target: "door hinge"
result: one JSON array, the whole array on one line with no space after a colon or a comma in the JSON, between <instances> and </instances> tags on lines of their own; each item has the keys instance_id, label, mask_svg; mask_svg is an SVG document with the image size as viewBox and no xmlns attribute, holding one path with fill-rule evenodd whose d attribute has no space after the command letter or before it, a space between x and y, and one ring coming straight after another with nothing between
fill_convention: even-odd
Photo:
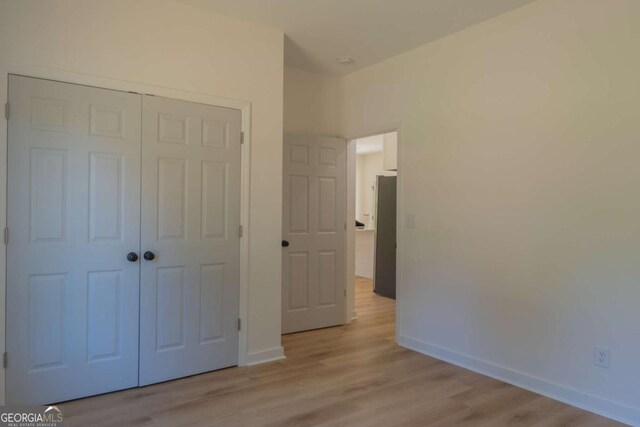
<instances>
[{"instance_id":1,"label":"door hinge","mask_svg":"<svg viewBox=\"0 0 640 427\"><path fill-rule=\"evenodd\" d=\"M9 231L8 227L5 227L4 232L4 241L5 245L8 245L9 239Z\"/></svg>"},{"instance_id":2,"label":"door hinge","mask_svg":"<svg viewBox=\"0 0 640 427\"><path fill-rule=\"evenodd\" d=\"M8 367L8 354L9 353L5 352L3 354L3 367L6 368Z\"/></svg>"},{"instance_id":3,"label":"door hinge","mask_svg":"<svg viewBox=\"0 0 640 427\"><path fill-rule=\"evenodd\" d=\"M243 237L243 227L241 224L239 227L239 237Z\"/></svg>"},{"instance_id":4,"label":"door hinge","mask_svg":"<svg viewBox=\"0 0 640 427\"><path fill-rule=\"evenodd\" d=\"M5 105L5 117L8 121L9 120L10 114L10 106L9 102L6 102Z\"/></svg>"},{"instance_id":5,"label":"door hinge","mask_svg":"<svg viewBox=\"0 0 640 427\"><path fill-rule=\"evenodd\" d=\"M242 330L241 329L241 320L242 319L238 318L238 324L237 322L238 331Z\"/></svg>"},{"instance_id":6,"label":"door hinge","mask_svg":"<svg viewBox=\"0 0 640 427\"><path fill-rule=\"evenodd\" d=\"M245 140L245 136L244 132L241 132L240 137L240 143L243 144L244 144Z\"/></svg>"},{"instance_id":7,"label":"door hinge","mask_svg":"<svg viewBox=\"0 0 640 427\"><path fill-rule=\"evenodd\" d=\"M344 291L344 295L346 298L347 294L347 291L345 287Z\"/></svg>"}]
</instances>

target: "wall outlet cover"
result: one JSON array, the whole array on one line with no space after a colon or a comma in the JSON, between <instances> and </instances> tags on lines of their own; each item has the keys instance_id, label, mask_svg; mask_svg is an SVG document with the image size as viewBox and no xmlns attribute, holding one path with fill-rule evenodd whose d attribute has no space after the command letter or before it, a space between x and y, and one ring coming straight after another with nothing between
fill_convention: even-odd
<instances>
[{"instance_id":1,"label":"wall outlet cover","mask_svg":"<svg viewBox=\"0 0 640 427\"><path fill-rule=\"evenodd\" d=\"M610 350L611 349L599 346L596 346L594 350L594 365L604 368L609 369L610 365Z\"/></svg>"}]
</instances>

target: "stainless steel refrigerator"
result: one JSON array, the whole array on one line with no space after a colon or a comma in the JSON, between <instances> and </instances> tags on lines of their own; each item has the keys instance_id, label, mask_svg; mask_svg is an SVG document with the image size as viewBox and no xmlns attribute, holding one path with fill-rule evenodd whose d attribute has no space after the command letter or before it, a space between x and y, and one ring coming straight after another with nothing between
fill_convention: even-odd
<instances>
[{"instance_id":1,"label":"stainless steel refrigerator","mask_svg":"<svg viewBox=\"0 0 640 427\"><path fill-rule=\"evenodd\" d=\"M396 293L396 225L397 177L393 176L377 176L376 195L375 234L375 239L374 288L374 292L382 296L395 299Z\"/></svg>"}]
</instances>

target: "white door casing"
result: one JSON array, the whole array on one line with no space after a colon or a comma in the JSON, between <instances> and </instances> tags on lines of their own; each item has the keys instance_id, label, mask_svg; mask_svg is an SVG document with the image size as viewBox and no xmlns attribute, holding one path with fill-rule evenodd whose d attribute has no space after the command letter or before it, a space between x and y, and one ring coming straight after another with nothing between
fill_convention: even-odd
<instances>
[{"instance_id":1,"label":"white door casing","mask_svg":"<svg viewBox=\"0 0 640 427\"><path fill-rule=\"evenodd\" d=\"M283 240L290 244L283 248L282 285L282 333L294 332L344 324L346 320L345 303L345 246L346 212L346 141L338 138L311 136L288 136L284 140L283 213Z\"/></svg>"},{"instance_id":2,"label":"white door casing","mask_svg":"<svg viewBox=\"0 0 640 427\"><path fill-rule=\"evenodd\" d=\"M20 63L0 63L0 99L8 103L9 76L16 75L62 82L136 94L141 93L152 94L180 100L235 109L241 112L243 137L242 152L242 168L241 184L242 188L241 223L248 225L251 200L249 192L250 185L251 131L251 102L201 93L180 90L137 82L109 78ZM243 320L240 332L238 364L242 366L248 363L260 363L263 359L248 354L248 330L251 320L248 316L249 241L250 227L245 227L240 247L240 316ZM0 119L0 170L4 171L0 176L0 220L6 227L7 201L7 182L8 120ZM0 352L6 351L7 331L6 293L7 293L6 245L0 245L0 340ZM5 381L6 370L0 370L0 406L7 403L5 391L10 387ZM13 359L13 354L8 354L9 365Z\"/></svg>"},{"instance_id":3,"label":"white door casing","mask_svg":"<svg viewBox=\"0 0 640 427\"><path fill-rule=\"evenodd\" d=\"M11 111L8 140L8 227L10 234L7 255L7 351L11 356L7 371L7 404L44 404L136 386L138 382L138 327L139 264L126 261L127 252L138 252L140 231L140 128L141 100L139 95L10 75L9 92Z\"/></svg>"},{"instance_id":4,"label":"white door casing","mask_svg":"<svg viewBox=\"0 0 640 427\"><path fill-rule=\"evenodd\" d=\"M149 250L155 254L155 260L141 260L140 367L140 386L152 383L235 365L238 360L238 325L240 242L240 203L241 111L151 96L143 96L142 219L142 254Z\"/></svg>"}]
</instances>

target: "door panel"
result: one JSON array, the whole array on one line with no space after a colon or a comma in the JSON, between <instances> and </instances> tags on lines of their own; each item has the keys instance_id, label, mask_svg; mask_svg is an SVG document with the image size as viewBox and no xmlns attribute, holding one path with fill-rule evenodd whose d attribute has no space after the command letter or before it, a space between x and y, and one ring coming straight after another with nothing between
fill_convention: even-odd
<instances>
[{"instance_id":1,"label":"door panel","mask_svg":"<svg viewBox=\"0 0 640 427\"><path fill-rule=\"evenodd\" d=\"M318 302L318 307L323 307L335 305L336 301L336 294L338 289L337 266L336 251L329 250L331 251L318 251L319 272L318 291L319 295Z\"/></svg>"},{"instance_id":2,"label":"door panel","mask_svg":"<svg viewBox=\"0 0 640 427\"><path fill-rule=\"evenodd\" d=\"M298 176L292 175L287 178L289 189L289 206L286 207L289 215L289 219L285 229L291 234L309 233L309 177L305 176Z\"/></svg>"},{"instance_id":3,"label":"door panel","mask_svg":"<svg viewBox=\"0 0 640 427\"><path fill-rule=\"evenodd\" d=\"M7 372L7 404L46 404L136 386L138 373L139 264L126 261L127 252L138 251L140 231L140 135L141 99L138 95L24 77L9 76L9 98L11 105L8 152L8 226L11 236L7 251L7 350L9 357Z\"/></svg>"},{"instance_id":4,"label":"door panel","mask_svg":"<svg viewBox=\"0 0 640 427\"><path fill-rule=\"evenodd\" d=\"M225 264L201 265L200 280L200 305L199 309L200 315L199 323L200 329L200 344L207 343L224 337L224 311L223 300L224 294Z\"/></svg>"},{"instance_id":5,"label":"door panel","mask_svg":"<svg viewBox=\"0 0 640 427\"><path fill-rule=\"evenodd\" d=\"M56 150L37 148L32 148L29 153L30 161L30 180L29 190L31 205L30 215L31 231L31 243L58 241L64 241L66 237L66 195L68 182L67 175L68 150Z\"/></svg>"},{"instance_id":6,"label":"door panel","mask_svg":"<svg viewBox=\"0 0 640 427\"><path fill-rule=\"evenodd\" d=\"M158 226L157 237L160 240L171 239L179 239L183 240L185 237L186 191L186 160L179 158L158 158L158 172L157 176L158 186L157 194L158 212L158 218L157 222ZM145 149L145 155L150 154Z\"/></svg>"},{"instance_id":7,"label":"door panel","mask_svg":"<svg viewBox=\"0 0 640 427\"><path fill-rule=\"evenodd\" d=\"M214 162L202 161L202 239L215 239L226 238L226 221L227 203L226 199L227 185L227 164L223 162Z\"/></svg>"},{"instance_id":8,"label":"door panel","mask_svg":"<svg viewBox=\"0 0 640 427\"><path fill-rule=\"evenodd\" d=\"M100 272L90 272L88 276L87 343L88 361L90 362L105 358L117 356L120 330L118 320L120 310L121 276L121 271L102 271Z\"/></svg>"},{"instance_id":9,"label":"door panel","mask_svg":"<svg viewBox=\"0 0 640 427\"><path fill-rule=\"evenodd\" d=\"M151 251L157 256L151 261L141 261L140 386L152 383L235 365L238 357L239 262L240 168L241 111L155 97L143 96L142 218L142 252Z\"/></svg>"},{"instance_id":10,"label":"door panel","mask_svg":"<svg viewBox=\"0 0 640 427\"><path fill-rule=\"evenodd\" d=\"M185 266L167 267L157 269L156 282L156 320L155 324L156 338L156 351L163 351L171 349L180 348L184 347L184 315L185 285L184 280Z\"/></svg>"},{"instance_id":11,"label":"door panel","mask_svg":"<svg viewBox=\"0 0 640 427\"><path fill-rule=\"evenodd\" d=\"M337 205L336 196L337 198L336 177L318 177L317 181L318 187L318 197L317 201L318 205L318 233L337 233L336 215Z\"/></svg>"},{"instance_id":12,"label":"door panel","mask_svg":"<svg viewBox=\"0 0 640 427\"><path fill-rule=\"evenodd\" d=\"M119 154L91 153L89 161L89 213L90 241L121 240L122 209L121 211L123 193L122 189L123 181L123 156Z\"/></svg>"},{"instance_id":13,"label":"door panel","mask_svg":"<svg viewBox=\"0 0 640 427\"><path fill-rule=\"evenodd\" d=\"M283 289L283 293L289 296L287 307L290 311L294 310L309 309L309 256L308 252L292 253L288 253L288 267L285 271L289 283L296 284L293 286L289 286L287 291Z\"/></svg>"},{"instance_id":14,"label":"door panel","mask_svg":"<svg viewBox=\"0 0 640 427\"><path fill-rule=\"evenodd\" d=\"M291 244L283 250L283 277L282 310L283 333L294 332L343 324L345 320L345 247L346 189L346 142L340 139L317 137L298 137L286 136L284 147L283 218L283 238Z\"/></svg>"}]
</instances>

